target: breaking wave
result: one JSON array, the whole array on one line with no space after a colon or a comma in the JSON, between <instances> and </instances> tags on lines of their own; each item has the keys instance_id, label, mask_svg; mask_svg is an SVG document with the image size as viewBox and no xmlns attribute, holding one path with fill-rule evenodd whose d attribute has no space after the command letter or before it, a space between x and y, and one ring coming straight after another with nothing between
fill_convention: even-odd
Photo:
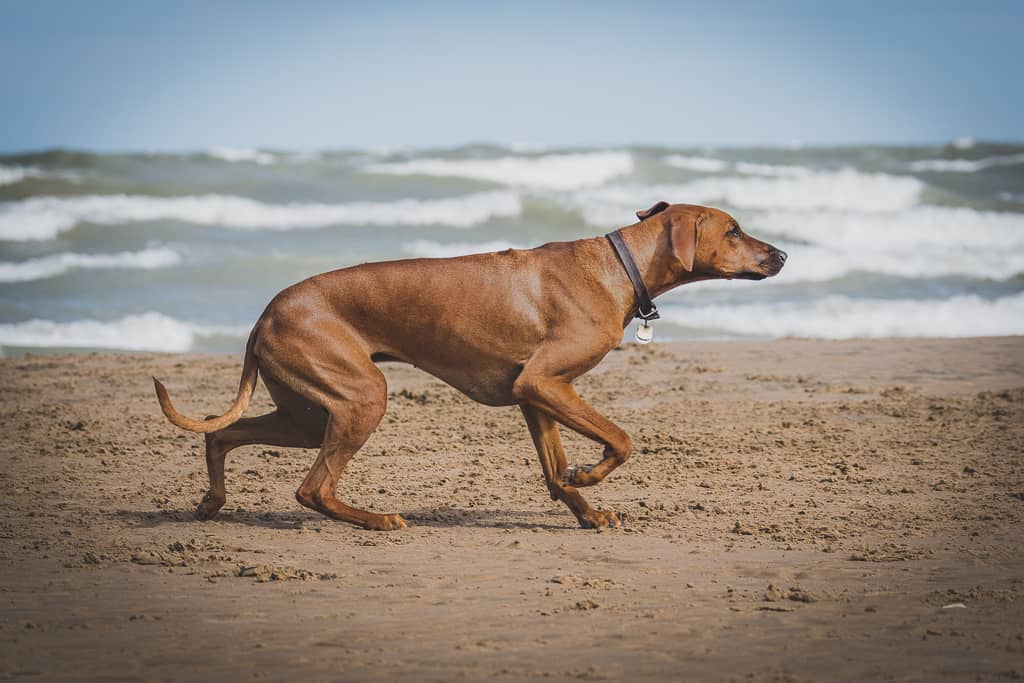
<instances>
[{"instance_id":1,"label":"breaking wave","mask_svg":"<svg viewBox=\"0 0 1024 683\"><path fill-rule=\"evenodd\" d=\"M678 155L669 155L663 159L664 163L670 166L692 171L716 173L724 171L728 169L729 163L723 160L714 158L690 156Z\"/></svg>"},{"instance_id":2,"label":"breaking wave","mask_svg":"<svg viewBox=\"0 0 1024 683\"><path fill-rule=\"evenodd\" d=\"M139 269L146 270L176 266L183 262L180 254L172 249L160 247L128 252L82 254L84 253L66 252L49 255L20 262L0 262L0 282L7 283L32 281L56 277L72 270L81 269Z\"/></svg>"},{"instance_id":3,"label":"breaking wave","mask_svg":"<svg viewBox=\"0 0 1024 683\"><path fill-rule=\"evenodd\" d=\"M804 166L792 165L768 164L742 161L730 162L715 158L677 155L670 155L663 158L664 163L673 167L703 173L720 173L730 170L734 170L745 175L773 176L782 177L797 177L810 175L812 172L810 168Z\"/></svg>"},{"instance_id":4,"label":"breaking wave","mask_svg":"<svg viewBox=\"0 0 1024 683\"><path fill-rule=\"evenodd\" d=\"M928 159L911 162L907 166L912 172L953 172L972 173L996 166L1008 166L1024 164L1024 154L1013 154L972 160L960 159Z\"/></svg>"},{"instance_id":5,"label":"breaking wave","mask_svg":"<svg viewBox=\"0 0 1024 683\"><path fill-rule=\"evenodd\" d=\"M81 223L112 224L145 221L168 220L241 229L284 230L327 227L333 225L397 225L402 226L441 225L468 228L497 217L518 215L521 210L520 196L512 191L494 191L441 199L401 199L388 202L361 201L343 204L304 203L272 204L236 196L214 195L175 197L168 198L137 195L97 195L78 197L38 197L0 204L0 240L20 241L49 240Z\"/></svg>"},{"instance_id":6,"label":"breaking wave","mask_svg":"<svg viewBox=\"0 0 1024 683\"><path fill-rule=\"evenodd\" d=\"M0 345L8 346L48 348L90 348L138 351L181 352L191 351L199 338L223 336L242 339L249 333L249 327L237 326L212 326L180 321L160 313L148 312L143 314L127 316L113 321L84 320L69 322L56 322L48 320L35 319L24 322L0 324Z\"/></svg>"},{"instance_id":7,"label":"breaking wave","mask_svg":"<svg viewBox=\"0 0 1024 683\"><path fill-rule=\"evenodd\" d=\"M34 167L12 166L4 166L0 165L0 185L7 185L17 183L28 177L38 177L44 175L42 171Z\"/></svg>"},{"instance_id":8,"label":"breaking wave","mask_svg":"<svg viewBox=\"0 0 1024 683\"><path fill-rule=\"evenodd\" d=\"M633 157L629 152L606 151L585 153L551 154L534 157L510 156L491 159L449 159L429 158L398 162L379 163L366 166L363 170L368 173L399 175L416 175L463 178L531 189L570 190L601 185L617 177L631 173L634 167Z\"/></svg>"},{"instance_id":9,"label":"breaking wave","mask_svg":"<svg viewBox=\"0 0 1024 683\"><path fill-rule=\"evenodd\" d=\"M602 226L616 224L636 210L661 200L677 203L723 204L740 209L832 210L862 213L883 213L909 209L918 205L925 184L914 177L844 170L836 172L809 172L805 175L776 177L710 177L675 185L615 185L578 191L565 196L564 203L580 212L589 224Z\"/></svg>"},{"instance_id":10,"label":"breaking wave","mask_svg":"<svg viewBox=\"0 0 1024 683\"><path fill-rule=\"evenodd\" d=\"M210 157L231 163L253 163L259 165L269 165L275 163L277 159L273 154L255 149L241 148L215 147L207 150L206 153Z\"/></svg>"},{"instance_id":11,"label":"breaking wave","mask_svg":"<svg viewBox=\"0 0 1024 683\"><path fill-rule=\"evenodd\" d=\"M855 213L839 211L765 211L751 212L746 226L753 235L769 234L846 250L853 258L857 249L867 249L871 251L904 250L908 253L917 248L947 249L946 260L955 261L961 254L960 249L977 250L985 249L1007 256L1010 249L1024 247L1024 214L981 211L960 207L919 206L913 209L873 214Z\"/></svg>"},{"instance_id":12,"label":"breaking wave","mask_svg":"<svg viewBox=\"0 0 1024 683\"><path fill-rule=\"evenodd\" d=\"M749 175L756 175L786 177L800 177L809 175L813 172L809 167L794 165L768 164L739 161L735 163L735 167L738 172Z\"/></svg>"},{"instance_id":13,"label":"breaking wave","mask_svg":"<svg viewBox=\"0 0 1024 683\"><path fill-rule=\"evenodd\" d=\"M790 302L696 306L665 305L660 307L662 318L681 327L730 336L776 337L793 336L838 339L865 337L959 337L1024 334L1024 293L992 300L972 295L960 295L941 300L901 299L854 299L842 296L832 296L800 303Z\"/></svg>"}]
</instances>

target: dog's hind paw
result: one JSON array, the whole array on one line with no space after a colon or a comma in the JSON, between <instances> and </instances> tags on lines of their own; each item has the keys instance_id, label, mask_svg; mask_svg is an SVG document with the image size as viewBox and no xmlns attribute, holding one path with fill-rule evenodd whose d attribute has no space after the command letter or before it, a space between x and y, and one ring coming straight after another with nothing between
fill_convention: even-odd
<instances>
[{"instance_id":1,"label":"dog's hind paw","mask_svg":"<svg viewBox=\"0 0 1024 683\"><path fill-rule=\"evenodd\" d=\"M407 523L399 514L386 514L384 515L376 515L364 524L365 528L369 530L395 530L409 527Z\"/></svg>"},{"instance_id":2,"label":"dog's hind paw","mask_svg":"<svg viewBox=\"0 0 1024 683\"><path fill-rule=\"evenodd\" d=\"M617 514L611 511L591 510L578 518L580 526L585 529L617 528L623 525Z\"/></svg>"}]
</instances>

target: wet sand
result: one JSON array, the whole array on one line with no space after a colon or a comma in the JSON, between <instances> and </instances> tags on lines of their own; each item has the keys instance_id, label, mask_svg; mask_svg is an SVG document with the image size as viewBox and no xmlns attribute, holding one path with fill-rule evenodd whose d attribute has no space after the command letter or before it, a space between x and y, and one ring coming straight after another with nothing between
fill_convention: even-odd
<instances>
[{"instance_id":1,"label":"wet sand","mask_svg":"<svg viewBox=\"0 0 1024 683\"><path fill-rule=\"evenodd\" d=\"M299 506L292 497L315 452L252 445L228 457L228 502L214 522L196 522L191 513L207 488L201 437L174 429L158 411L149 377L163 378L181 411L200 416L225 410L234 395L240 368L238 356L104 355L18 357L0 360L0 506L0 678L48 680L337 680L341 681L566 680L1008 680L1024 675L1024 337L950 340L802 341L671 344L623 347L576 384L583 396L634 436L635 456L602 484L584 493L593 504L625 514L624 529L585 532L561 504L550 501L525 424L516 408L485 408L410 367L388 365L389 413L342 477L342 499L381 512L401 512L414 526L398 532L368 532L323 518ZM571 463L596 463L599 447L562 430ZM264 413L270 404L261 386L247 414Z\"/></svg>"}]
</instances>

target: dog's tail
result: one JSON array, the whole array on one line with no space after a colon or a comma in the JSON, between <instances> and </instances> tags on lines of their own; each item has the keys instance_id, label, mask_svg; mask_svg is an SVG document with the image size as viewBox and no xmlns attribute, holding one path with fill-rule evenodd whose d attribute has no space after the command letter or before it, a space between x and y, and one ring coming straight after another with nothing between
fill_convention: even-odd
<instances>
[{"instance_id":1,"label":"dog's tail","mask_svg":"<svg viewBox=\"0 0 1024 683\"><path fill-rule=\"evenodd\" d=\"M235 401L228 411L219 417L202 420L190 418L178 412L172 404L167 391L163 384L154 377L154 383L157 396L161 409L170 422L179 427L193 432L206 433L217 431L234 423L241 417L249 404L256 385L258 370L254 349L259 326L257 325L251 332L246 346L239 388Z\"/></svg>"}]
</instances>

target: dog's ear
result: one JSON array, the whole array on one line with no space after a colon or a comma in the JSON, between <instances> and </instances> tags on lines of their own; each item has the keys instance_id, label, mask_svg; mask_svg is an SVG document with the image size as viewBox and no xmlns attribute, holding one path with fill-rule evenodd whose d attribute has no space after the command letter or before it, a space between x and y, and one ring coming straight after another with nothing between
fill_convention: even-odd
<instances>
[{"instance_id":1,"label":"dog's ear","mask_svg":"<svg viewBox=\"0 0 1024 683\"><path fill-rule=\"evenodd\" d=\"M671 205L664 201L660 201L646 210L637 211L636 215L639 220L642 221L663 211Z\"/></svg>"},{"instance_id":2,"label":"dog's ear","mask_svg":"<svg viewBox=\"0 0 1024 683\"><path fill-rule=\"evenodd\" d=\"M697 245L697 232L700 224L704 218L703 214L694 215L689 212L679 212L673 217L669 233L672 252L686 271L692 272Z\"/></svg>"}]
</instances>

